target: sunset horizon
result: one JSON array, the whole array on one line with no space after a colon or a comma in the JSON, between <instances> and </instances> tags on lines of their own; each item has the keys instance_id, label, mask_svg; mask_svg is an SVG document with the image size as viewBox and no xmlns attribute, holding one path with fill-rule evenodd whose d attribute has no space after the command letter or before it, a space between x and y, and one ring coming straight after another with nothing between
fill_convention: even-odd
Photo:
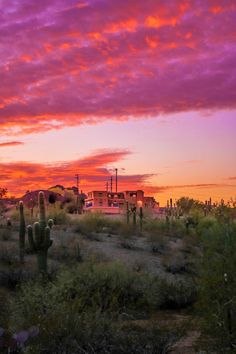
<instances>
[{"instance_id":1,"label":"sunset horizon","mask_svg":"<svg viewBox=\"0 0 236 354\"><path fill-rule=\"evenodd\" d=\"M235 27L236 5L231 1L206 0L159 1L111 1L45 0L39 3L27 0L10 2L2 0L0 4L1 10L1 44L0 48L1 66L0 111L0 186L8 189L8 196L22 197L27 190L46 189L58 184L68 187L75 185L75 174L80 174L80 189L87 193L93 190L104 190L107 182L117 167L119 178L118 191L143 189L147 196L153 196L164 207L168 199L176 200L184 195L202 201L211 199L217 202L236 198L235 143L236 122L235 118L236 106L236 31Z\"/></svg>"}]
</instances>

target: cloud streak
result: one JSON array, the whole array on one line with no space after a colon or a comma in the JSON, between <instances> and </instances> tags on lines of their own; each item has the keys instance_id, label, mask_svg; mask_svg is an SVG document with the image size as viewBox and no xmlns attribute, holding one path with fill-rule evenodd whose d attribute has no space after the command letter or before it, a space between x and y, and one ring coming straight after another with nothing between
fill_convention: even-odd
<instances>
[{"instance_id":1,"label":"cloud streak","mask_svg":"<svg viewBox=\"0 0 236 354\"><path fill-rule=\"evenodd\" d=\"M176 185L156 186L147 185L144 187L147 192L156 194L157 193L163 193L180 189L202 189L200 190L206 189L225 188L229 188L236 187L236 185L229 184L225 183L203 183L199 184L188 184Z\"/></svg>"},{"instance_id":2,"label":"cloud streak","mask_svg":"<svg viewBox=\"0 0 236 354\"><path fill-rule=\"evenodd\" d=\"M130 150L99 150L88 156L74 161L60 162L52 164L45 164L26 162L23 161L7 163L0 162L0 168L1 172L0 179L0 185L5 186L8 188L10 194L15 194L19 196L24 194L26 189L31 190L45 189L57 184L61 184L67 186L71 186L75 184L75 173L79 173L80 179L80 188L86 191L97 189L104 190L106 182L110 180L111 173L109 166L112 164L124 159L130 155ZM150 174L137 174L132 175L123 175L119 176L119 188L123 190L126 189L135 189L145 184L154 175Z\"/></svg>"},{"instance_id":3,"label":"cloud streak","mask_svg":"<svg viewBox=\"0 0 236 354\"><path fill-rule=\"evenodd\" d=\"M132 118L154 117L163 114L193 111L228 109L236 109L236 43L235 38L236 6L231 0L172 0L168 1L162 0L133 1L129 0L78 1L72 0L43 0L39 3L28 0L16 0L12 2L1 0L0 5L0 34L1 38L0 53L0 70L1 76L0 99L0 126L2 134L32 133L82 124L96 124L105 120L126 120Z\"/></svg>"},{"instance_id":4,"label":"cloud streak","mask_svg":"<svg viewBox=\"0 0 236 354\"><path fill-rule=\"evenodd\" d=\"M25 143L18 141L9 141L7 142L0 142L0 148L3 147L8 147L22 145Z\"/></svg>"}]
</instances>

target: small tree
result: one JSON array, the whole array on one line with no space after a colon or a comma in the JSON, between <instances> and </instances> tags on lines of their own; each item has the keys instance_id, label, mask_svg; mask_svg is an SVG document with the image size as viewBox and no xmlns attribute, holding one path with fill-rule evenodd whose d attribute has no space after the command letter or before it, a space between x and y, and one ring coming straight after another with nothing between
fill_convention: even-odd
<instances>
[{"instance_id":1,"label":"small tree","mask_svg":"<svg viewBox=\"0 0 236 354\"><path fill-rule=\"evenodd\" d=\"M189 214L192 209L199 209L203 208L203 204L197 200L187 197L182 197L178 200L177 200L176 204L178 208L182 214Z\"/></svg>"},{"instance_id":2,"label":"small tree","mask_svg":"<svg viewBox=\"0 0 236 354\"><path fill-rule=\"evenodd\" d=\"M1 214L4 209L4 204L2 200L2 198L6 196L7 194L7 188L0 187L0 212Z\"/></svg>"},{"instance_id":3,"label":"small tree","mask_svg":"<svg viewBox=\"0 0 236 354\"><path fill-rule=\"evenodd\" d=\"M0 187L0 199L2 199L5 195L6 197L7 192L7 188Z\"/></svg>"},{"instance_id":4,"label":"small tree","mask_svg":"<svg viewBox=\"0 0 236 354\"><path fill-rule=\"evenodd\" d=\"M49 202L49 204L55 204L57 200L57 198L55 194L53 193L52 192L49 196L48 200Z\"/></svg>"}]
</instances>

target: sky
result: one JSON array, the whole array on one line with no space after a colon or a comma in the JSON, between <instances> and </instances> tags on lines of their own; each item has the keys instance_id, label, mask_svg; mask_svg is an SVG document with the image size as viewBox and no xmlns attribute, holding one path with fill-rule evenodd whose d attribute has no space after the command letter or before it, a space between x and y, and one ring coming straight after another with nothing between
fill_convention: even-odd
<instances>
[{"instance_id":1,"label":"sky","mask_svg":"<svg viewBox=\"0 0 236 354\"><path fill-rule=\"evenodd\" d=\"M177 199L182 196L189 196L203 201L210 198L214 200L236 198L236 4L235 0L65 0L0 0L0 187L7 187L10 195L21 196L26 190L43 189L56 184L67 186L75 185L75 173L80 174L80 189L86 192L95 189L104 190L106 183L117 167L119 176L118 190L143 189L147 195L153 195L163 206L169 198Z\"/></svg>"}]
</instances>

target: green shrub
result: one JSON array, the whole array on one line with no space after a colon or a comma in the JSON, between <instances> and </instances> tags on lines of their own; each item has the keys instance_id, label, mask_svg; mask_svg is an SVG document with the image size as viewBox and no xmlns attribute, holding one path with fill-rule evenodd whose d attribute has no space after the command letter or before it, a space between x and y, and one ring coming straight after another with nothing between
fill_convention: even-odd
<instances>
[{"instance_id":1,"label":"green shrub","mask_svg":"<svg viewBox=\"0 0 236 354\"><path fill-rule=\"evenodd\" d=\"M17 247L15 244L9 245L5 245L5 244L0 246L0 262L7 265L14 265L14 264L18 265L19 261L19 252Z\"/></svg>"},{"instance_id":2,"label":"green shrub","mask_svg":"<svg viewBox=\"0 0 236 354\"><path fill-rule=\"evenodd\" d=\"M180 253L171 254L167 254L162 257L161 262L167 272L174 274L184 273L187 272L187 260L183 253L178 252Z\"/></svg>"},{"instance_id":3,"label":"green shrub","mask_svg":"<svg viewBox=\"0 0 236 354\"><path fill-rule=\"evenodd\" d=\"M149 234L158 235L165 236L163 235L168 235L169 231L169 224L164 220L149 219L144 225L144 230L146 230Z\"/></svg>"},{"instance_id":4,"label":"green shrub","mask_svg":"<svg viewBox=\"0 0 236 354\"><path fill-rule=\"evenodd\" d=\"M71 236L70 234L63 232L57 232L55 237L53 246L49 250L49 257L56 260L67 264L73 262L79 262L82 260L81 249L81 241L78 240L78 236L73 235Z\"/></svg>"},{"instance_id":5,"label":"green shrub","mask_svg":"<svg viewBox=\"0 0 236 354\"><path fill-rule=\"evenodd\" d=\"M36 206L34 209L34 214L32 219L31 216L31 210L29 208L25 207L24 210L24 214L26 222L26 224L31 224L37 221L37 215L36 215L38 212ZM17 208L12 210L11 217L12 220L15 221L19 222L20 218L20 216L19 209Z\"/></svg>"},{"instance_id":6,"label":"green shrub","mask_svg":"<svg viewBox=\"0 0 236 354\"><path fill-rule=\"evenodd\" d=\"M92 232L97 233L102 232L103 227L107 227L107 222L103 214L98 212L96 213L88 213L83 215L76 223L75 227L75 231L87 236L89 236Z\"/></svg>"},{"instance_id":7,"label":"green shrub","mask_svg":"<svg viewBox=\"0 0 236 354\"><path fill-rule=\"evenodd\" d=\"M6 328L7 327L8 327L9 306L9 294L6 289L0 288L0 310L1 308L0 315L0 327Z\"/></svg>"},{"instance_id":8,"label":"green shrub","mask_svg":"<svg viewBox=\"0 0 236 354\"><path fill-rule=\"evenodd\" d=\"M165 252L168 248L168 238L165 236L158 233L156 234L149 234L147 238L147 241L150 246L151 251L154 253L159 253L161 254Z\"/></svg>"},{"instance_id":9,"label":"green shrub","mask_svg":"<svg viewBox=\"0 0 236 354\"><path fill-rule=\"evenodd\" d=\"M110 218L106 217L102 212L98 212L94 213L90 212L92 213L87 213L82 216L75 224L75 231L87 236L88 236L92 233L112 233L116 234L119 233L124 224L120 219Z\"/></svg>"},{"instance_id":10,"label":"green shrub","mask_svg":"<svg viewBox=\"0 0 236 354\"><path fill-rule=\"evenodd\" d=\"M183 334L182 330L178 329L172 330L160 329L157 323L151 323L149 327L145 328L131 323L124 324L120 321L115 321L103 314L90 314L84 313L78 316L72 311L68 312L68 308L62 308L60 312L54 313L54 320L48 319L46 326L40 329L39 335L28 343L26 353L42 354L41 353L49 354L53 353L58 354L62 353L95 354L133 354L137 353L142 354L160 354L167 353L176 341L180 339ZM62 315L66 313L66 317Z\"/></svg>"},{"instance_id":11,"label":"green shrub","mask_svg":"<svg viewBox=\"0 0 236 354\"><path fill-rule=\"evenodd\" d=\"M184 280L182 280L175 278L168 280L164 279L160 280L159 285L159 289L161 308L164 309L180 309L188 307L193 305L197 298L197 290L195 282L191 278L187 278Z\"/></svg>"},{"instance_id":12,"label":"green shrub","mask_svg":"<svg viewBox=\"0 0 236 354\"><path fill-rule=\"evenodd\" d=\"M197 270L196 269L196 253L193 251L189 253L185 252L182 249L177 251L163 255L161 259L161 263L167 272L174 274L196 275Z\"/></svg>"},{"instance_id":13,"label":"green shrub","mask_svg":"<svg viewBox=\"0 0 236 354\"><path fill-rule=\"evenodd\" d=\"M178 238L182 238L186 233L186 228L184 223L183 220L174 219L170 222L169 229L169 235L172 237Z\"/></svg>"},{"instance_id":14,"label":"green shrub","mask_svg":"<svg viewBox=\"0 0 236 354\"><path fill-rule=\"evenodd\" d=\"M132 250L136 248L135 245L135 240L134 235L135 231L133 225L131 224L122 223L119 227L118 231L119 235L119 243L121 247Z\"/></svg>"},{"instance_id":15,"label":"green shrub","mask_svg":"<svg viewBox=\"0 0 236 354\"><path fill-rule=\"evenodd\" d=\"M18 287L23 283L28 281L35 277L35 273L30 271L22 270L17 268L11 267L10 267L6 270L0 270L0 286L7 288L11 290L15 290Z\"/></svg>"},{"instance_id":16,"label":"green shrub","mask_svg":"<svg viewBox=\"0 0 236 354\"><path fill-rule=\"evenodd\" d=\"M232 348L236 348L236 279L235 275L236 263L236 228L234 223L228 224L216 221L208 223L208 226L203 228L202 233L202 248L203 256L200 263L199 274L200 272L198 287L199 285L199 293L198 306L199 312L202 316L201 327L202 325L202 332L211 338L210 343L205 343L206 347L210 347L210 350L220 352L234 352Z\"/></svg>"},{"instance_id":17,"label":"green shrub","mask_svg":"<svg viewBox=\"0 0 236 354\"><path fill-rule=\"evenodd\" d=\"M51 205L49 206L47 210L47 219L51 219L53 220L55 225L65 225L69 224L70 220L70 218L69 216L64 209L62 209L59 207L61 206L56 203L57 204Z\"/></svg>"},{"instance_id":18,"label":"green shrub","mask_svg":"<svg viewBox=\"0 0 236 354\"><path fill-rule=\"evenodd\" d=\"M12 236L12 231L10 227L0 227L0 241L7 241L11 240Z\"/></svg>"},{"instance_id":19,"label":"green shrub","mask_svg":"<svg viewBox=\"0 0 236 354\"><path fill-rule=\"evenodd\" d=\"M162 296L160 292L166 287L165 283L158 278L149 276L143 273L136 273L117 263L106 264L100 263L83 263L72 270L66 269L62 271L53 282L47 282L43 279L30 282L22 286L21 290L13 300L11 308L11 328L14 332L20 329L35 326L39 327L39 336L31 341L27 349L27 353L60 353L64 352L79 353L143 353L166 353L168 349L179 337L178 331L171 332L160 330L156 324L145 327L139 327L127 319L134 317L139 317L166 304L167 294L170 300L170 283ZM187 302L177 298L178 307ZM181 288L186 293L186 287ZM182 294L186 299L187 294ZM125 317L126 321L120 320Z\"/></svg>"},{"instance_id":20,"label":"green shrub","mask_svg":"<svg viewBox=\"0 0 236 354\"><path fill-rule=\"evenodd\" d=\"M209 217L202 218L199 222L197 229L199 235L205 235L208 230L212 228L217 227L217 220L213 217Z\"/></svg>"}]
</instances>

